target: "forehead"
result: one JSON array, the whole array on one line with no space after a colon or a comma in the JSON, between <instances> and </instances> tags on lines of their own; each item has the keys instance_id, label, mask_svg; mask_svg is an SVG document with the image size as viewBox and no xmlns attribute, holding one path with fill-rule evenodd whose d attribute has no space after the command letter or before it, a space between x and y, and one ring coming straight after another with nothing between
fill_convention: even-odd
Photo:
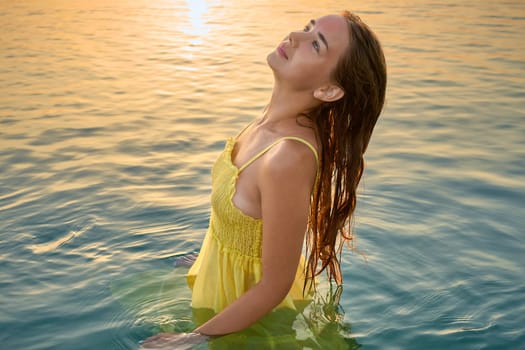
<instances>
[{"instance_id":1,"label":"forehead","mask_svg":"<svg viewBox=\"0 0 525 350\"><path fill-rule=\"evenodd\" d=\"M335 15L329 15L315 19L315 25L316 29L320 31L326 38L330 47L334 45L346 47L349 40L349 37L347 21L343 16Z\"/></svg>"}]
</instances>

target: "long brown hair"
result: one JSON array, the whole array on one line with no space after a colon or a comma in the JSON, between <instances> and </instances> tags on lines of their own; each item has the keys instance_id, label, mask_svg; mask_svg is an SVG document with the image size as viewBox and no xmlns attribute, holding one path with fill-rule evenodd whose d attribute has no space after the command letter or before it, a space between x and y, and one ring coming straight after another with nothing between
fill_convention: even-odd
<instances>
[{"instance_id":1,"label":"long brown hair","mask_svg":"<svg viewBox=\"0 0 525 350\"><path fill-rule=\"evenodd\" d=\"M344 96L337 101L324 103L307 112L306 116L315 124L320 145L320 162L319 177L313 192L308 227L306 249L308 256L305 286L326 269L330 282L334 279L338 285L343 284L339 258L343 244L352 241L353 237L350 227L357 197L356 191L364 169L364 155L374 127L384 104L386 85L386 64L381 46L376 36L359 17L345 10L342 14L347 20L350 38L348 49L339 60L332 74L332 78L345 92Z\"/></svg>"}]
</instances>

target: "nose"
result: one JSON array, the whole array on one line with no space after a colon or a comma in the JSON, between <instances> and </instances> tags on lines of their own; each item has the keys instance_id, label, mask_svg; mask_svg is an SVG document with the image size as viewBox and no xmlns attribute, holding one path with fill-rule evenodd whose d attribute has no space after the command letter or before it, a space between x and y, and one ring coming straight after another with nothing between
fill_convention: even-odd
<instances>
[{"instance_id":1,"label":"nose","mask_svg":"<svg viewBox=\"0 0 525 350\"><path fill-rule=\"evenodd\" d=\"M288 39L291 47L297 47L301 41L305 40L308 36L309 34L308 32L298 31L294 31L296 32L292 32L288 35Z\"/></svg>"}]
</instances>

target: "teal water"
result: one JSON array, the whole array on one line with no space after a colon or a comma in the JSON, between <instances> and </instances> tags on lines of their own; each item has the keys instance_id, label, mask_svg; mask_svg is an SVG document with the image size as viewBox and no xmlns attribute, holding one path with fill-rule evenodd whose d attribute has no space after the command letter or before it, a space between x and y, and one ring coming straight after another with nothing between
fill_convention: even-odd
<instances>
[{"instance_id":1,"label":"teal water","mask_svg":"<svg viewBox=\"0 0 525 350\"><path fill-rule=\"evenodd\" d=\"M111 294L115 281L171 268L174 256L198 249L209 220L210 166L223 147L223 141L260 113L270 93L272 78L264 59L283 36L313 18L345 7L355 11L375 29L382 41L388 61L389 81L386 106L367 152L367 167L361 188L355 224L359 253L346 250L343 255L345 285L339 302L353 339L365 349L525 349L525 87L525 4L521 1L358 1L342 5L339 1L129 1L0 1L0 349L136 349L138 341L157 331L148 316L138 315Z\"/></svg>"}]
</instances>

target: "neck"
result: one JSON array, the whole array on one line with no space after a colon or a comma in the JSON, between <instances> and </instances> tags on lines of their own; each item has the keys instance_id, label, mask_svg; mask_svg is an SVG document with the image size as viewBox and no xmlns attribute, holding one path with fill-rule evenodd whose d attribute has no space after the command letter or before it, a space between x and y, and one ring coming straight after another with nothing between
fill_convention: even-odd
<instances>
[{"instance_id":1,"label":"neck","mask_svg":"<svg viewBox=\"0 0 525 350\"><path fill-rule=\"evenodd\" d=\"M264 111L261 123L278 123L290 119L295 119L302 113L315 106L317 102L313 97L311 91L299 91L287 88L278 82L275 81L270 100Z\"/></svg>"}]
</instances>

